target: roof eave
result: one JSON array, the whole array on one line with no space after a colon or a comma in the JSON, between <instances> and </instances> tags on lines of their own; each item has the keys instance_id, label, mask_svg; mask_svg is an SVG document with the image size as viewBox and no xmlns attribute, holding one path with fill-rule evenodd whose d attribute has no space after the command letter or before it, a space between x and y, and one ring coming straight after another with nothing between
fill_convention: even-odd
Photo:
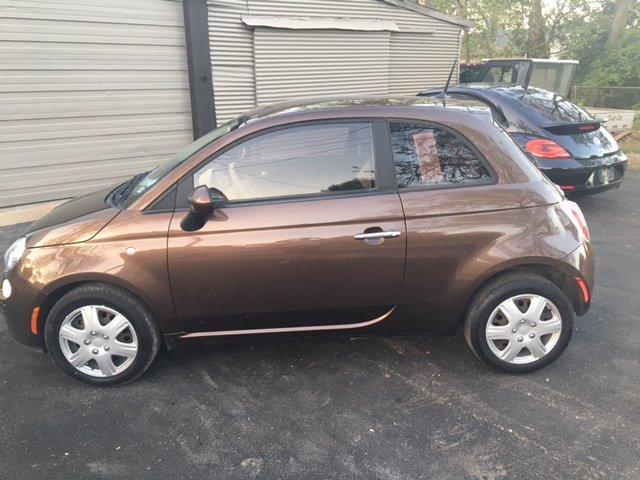
<instances>
[{"instance_id":1,"label":"roof eave","mask_svg":"<svg viewBox=\"0 0 640 480\"><path fill-rule=\"evenodd\" d=\"M449 23L457 25L467 30L473 26L473 23L467 20L436 10L432 8L420 5L409 0L380 0L386 3L408 9L420 14L427 16Z\"/></svg>"}]
</instances>

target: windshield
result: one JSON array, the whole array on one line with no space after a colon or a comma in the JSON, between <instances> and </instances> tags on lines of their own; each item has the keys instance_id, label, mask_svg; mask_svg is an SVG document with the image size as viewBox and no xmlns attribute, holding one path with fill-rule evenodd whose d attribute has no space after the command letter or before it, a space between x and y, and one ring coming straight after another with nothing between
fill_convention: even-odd
<instances>
[{"instance_id":1,"label":"windshield","mask_svg":"<svg viewBox=\"0 0 640 480\"><path fill-rule=\"evenodd\" d=\"M173 156L171 160L157 167L139 178L133 177L135 187L131 188L129 193L125 197L127 206L141 196L160 180L197 152L207 145L236 129L244 122L244 116L240 116L226 123L196 140L181 150Z\"/></svg>"}]
</instances>

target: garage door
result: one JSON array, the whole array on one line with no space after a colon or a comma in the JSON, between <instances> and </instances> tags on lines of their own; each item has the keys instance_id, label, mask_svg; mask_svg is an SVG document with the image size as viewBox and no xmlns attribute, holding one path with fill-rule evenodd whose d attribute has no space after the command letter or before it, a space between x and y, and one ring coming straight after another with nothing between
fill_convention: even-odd
<instances>
[{"instance_id":1,"label":"garage door","mask_svg":"<svg viewBox=\"0 0 640 480\"><path fill-rule=\"evenodd\" d=\"M376 94L387 95L389 87L389 31L303 30L268 28L256 28L254 34L255 76L257 105L266 104L298 97Z\"/></svg>"},{"instance_id":2,"label":"garage door","mask_svg":"<svg viewBox=\"0 0 640 480\"><path fill-rule=\"evenodd\" d=\"M0 11L0 156L0 207L75 196L113 183L161 163L193 139L192 132L182 7L181 2L164 0L2 0Z\"/></svg>"}]
</instances>

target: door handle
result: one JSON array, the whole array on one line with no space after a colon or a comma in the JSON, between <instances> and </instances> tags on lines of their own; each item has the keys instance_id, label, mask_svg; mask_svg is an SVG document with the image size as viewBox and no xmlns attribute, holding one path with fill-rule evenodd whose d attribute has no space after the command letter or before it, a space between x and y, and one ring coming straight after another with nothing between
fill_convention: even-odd
<instances>
[{"instance_id":1,"label":"door handle","mask_svg":"<svg viewBox=\"0 0 640 480\"><path fill-rule=\"evenodd\" d=\"M378 231L380 232L362 233L354 235L354 239L359 240L374 240L379 239L392 238L397 237L401 235L401 231Z\"/></svg>"}]
</instances>

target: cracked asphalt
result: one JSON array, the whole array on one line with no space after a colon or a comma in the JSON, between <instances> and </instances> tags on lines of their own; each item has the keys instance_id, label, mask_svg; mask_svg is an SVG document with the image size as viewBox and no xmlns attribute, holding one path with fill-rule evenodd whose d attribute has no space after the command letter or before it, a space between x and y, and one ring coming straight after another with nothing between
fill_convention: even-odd
<instances>
[{"instance_id":1,"label":"cracked asphalt","mask_svg":"<svg viewBox=\"0 0 640 480\"><path fill-rule=\"evenodd\" d=\"M207 479L494 479L507 478L530 479L640 479L640 282L640 172L629 172L622 189L579 200L589 223L597 256L597 283L591 312L577 320L572 343L558 361L537 373L521 376L495 373L473 357L461 337L327 338L202 347L161 353L149 372L133 384L107 390L84 386L64 376L46 355L20 346L9 338L4 323L0 321L0 463L2 479L136 478ZM3 251L25 226L0 227L0 247Z\"/></svg>"}]
</instances>

